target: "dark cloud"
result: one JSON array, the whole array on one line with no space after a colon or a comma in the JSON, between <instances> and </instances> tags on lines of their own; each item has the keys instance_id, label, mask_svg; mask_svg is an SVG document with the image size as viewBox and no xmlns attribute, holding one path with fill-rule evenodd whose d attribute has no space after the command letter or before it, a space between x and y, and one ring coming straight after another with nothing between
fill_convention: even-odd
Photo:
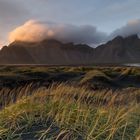
<instances>
[{"instance_id":1,"label":"dark cloud","mask_svg":"<svg viewBox=\"0 0 140 140\"><path fill-rule=\"evenodd\" d=\"M136 34L139 36L140 36L140 19L135 19L137 20L132 20L130 21L124 26L120 28L115 30L110 36L111 38L115 37L119 35L125 37Z\"/></svg>"},{"instance_id":2,"label":"dark cloud","mask_svg":"<svg viewBox=\"0 0 140 140\"><path fill-rule=\"evenodd\" d=\"M98 31L96 27L95 26L87 25L83 25L79 26L68 24L59 24L51 22L42 22L34 20L30 20L25 23L22 25L16 28L12 31L10 32L9 37L10 42L15 41L13 40L29 41L33 42L34 41L40 41L44 39L55 39L64 42L84 43L86 44L93 45L97 45L105 42L112 39L117 36L121 36L126 37L134 34L138 34L140 37L140 19L136 19L138 20L133 20L129 21L126 25L114 31L109 35L106 34L106 33Z\"/></svg>"},{"instance_id":3,"label":"dark cloud","mask_svg":"<svg viewBox=\"0 0 140 140\"><path fill-rule=\"evenodd\" d=\"M59 24L48 22L41 22L33 20L29 20L31 21L28 21L24 24L18 27L11 32L9 36L10 41L18 40L25 41L40 41L44 39L56 39L65 42L83 43L90 44L98 44L104 41L106 38L107 37L105 33L101 32L99 32L96 28L96 27L89 25L79 26L64 24Z\"/></svg>"}]
</instances>

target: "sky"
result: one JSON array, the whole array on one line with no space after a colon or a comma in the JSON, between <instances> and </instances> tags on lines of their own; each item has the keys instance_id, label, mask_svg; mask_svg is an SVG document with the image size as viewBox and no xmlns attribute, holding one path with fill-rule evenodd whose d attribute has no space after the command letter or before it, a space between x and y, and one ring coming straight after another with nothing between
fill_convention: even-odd
<instances>
[{"instance_id":1,"label":"sky","mask_svg":"<svg viewBox=\"0 0 140 140\"><path fill-rule=\"evenodd\" d=\"M140 35L140 0L26 0L0 0L0 45L4 45L17 39L25 41L27 40L31 41L36 40L40 40L46 38L55 38L60 40L64 42L74 41L76 43L99 44L112 38L118 35L127 36L132 34L136 34Z\"/></svg>"}]
</instances>

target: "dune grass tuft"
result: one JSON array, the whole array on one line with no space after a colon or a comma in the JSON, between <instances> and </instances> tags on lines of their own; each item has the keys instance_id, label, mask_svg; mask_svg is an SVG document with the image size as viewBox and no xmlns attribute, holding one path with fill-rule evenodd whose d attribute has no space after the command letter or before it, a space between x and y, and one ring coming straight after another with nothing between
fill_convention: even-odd
<instances>
[{"instance_id":1,"label":"dune grass tuft","mask_svg":"<svg viewBox=\"0 0 140 140\"><path fill-rule=\"evenodd\" d=\"M136 101L134 97L132 98L131 102L126 102L125 104L121 104L122 100L125 96L120 94L116 95L110 91L106 92L107 91L97 92L89 90L84 87L75 87L65 84L56 84L48 88L42 87L32 91L33 92L31 96L26 96L18 99L16 103L11 104L0 111L0 138L3 140L26 140L30 139L35 140L45 140L49 139L54 140L115 140L140 139L140 105ZM139 93L133 95L138 96Z\"/></svg>"}]
</instances>

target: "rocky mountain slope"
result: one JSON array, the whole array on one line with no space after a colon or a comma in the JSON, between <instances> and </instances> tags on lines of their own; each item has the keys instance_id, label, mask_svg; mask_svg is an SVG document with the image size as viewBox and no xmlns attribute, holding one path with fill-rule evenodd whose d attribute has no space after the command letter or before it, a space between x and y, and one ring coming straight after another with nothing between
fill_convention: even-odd
<instances>
[{"instance_id":1,"label":"rocky mountain slope","mask_svg":"<svg viewBox=\"0 0 140 140\"><path fill-rule=\"evenodd\" d=\"M99 63L131 63L140 63L140 40L137 35L134 35L124 38L120 36L119 36L115 38L111 41L107 42L107 43L97 47L94 54L95 54L96 62Z\"/></svg>"},{"instance_id":2,"label":"rocky mountain slope","mask_svg":"<svg viewBox=\"0 0 140 140\"><path fill-rule=\"evenodd\" d=\"M110 41L105 44L101 45L96 48L92 48L89 46L84 44L80 44L76 45L72 43L69 43L65 44L59 41L55 40L44 40L40 42L34 43L16 41L12 43L8 46L4 46L0 52L0 64L37 64L58 65L88 65L96 63L111 63L115 64L122 63L140 63L140 40L137 35L133 35L125 38L119 36Z\"/></svg>"},{"instance_id":3,"label":"rocky mountain slope","mask_svg":"<svg viewBox=\"0 0 140 140\"><path fill-rule=\"evenodd\" d=\"M8 46L3 47L3 48L0 52L0 64L39 64L58 65L66 65L87 64L91 64L92 62L94 49L86 45L75 45L72 43L64 44L58 41L54 40L46 40L36 43L32 43L22 42L16 41L11 44L7 47Z\"/></svg>"}]
</instances>

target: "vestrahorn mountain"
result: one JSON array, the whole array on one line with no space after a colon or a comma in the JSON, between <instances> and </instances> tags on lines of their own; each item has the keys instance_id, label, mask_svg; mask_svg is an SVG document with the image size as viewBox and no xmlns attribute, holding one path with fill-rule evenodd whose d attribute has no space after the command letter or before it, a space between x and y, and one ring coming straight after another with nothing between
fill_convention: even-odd
<instances>
[{"instance_id":1,"label":"vestrahorn mountain","mask_svg":"<svg viewBox=\"0 0 140 140\"><path fill-rule=\"evenodd\" d=\"M137 35L133 35L125 38L119 36L110 41L105 44L101 45L96 48L92 48L89 46L84 44L80 44L76 45L72 43L63 43L59 41L55 40L44 40L40 42L32 43L26 42L16 41L12 43L8 46L4 46L0 52L0 64L36 64L57 65L89 65L97 63L98 64L111 63L115 64L130 63L140 63L140 40Z\"/></svg>"}]
</instances>

